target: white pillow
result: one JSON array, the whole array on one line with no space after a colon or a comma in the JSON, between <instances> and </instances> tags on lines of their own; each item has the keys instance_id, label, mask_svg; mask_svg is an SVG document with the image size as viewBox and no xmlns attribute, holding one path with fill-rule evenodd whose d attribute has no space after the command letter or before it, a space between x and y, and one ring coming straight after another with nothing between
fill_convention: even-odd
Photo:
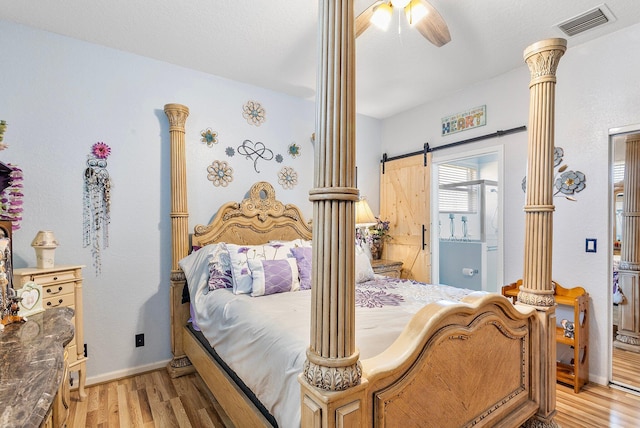
<instances>
[{"instance_id":1,"label":"white pillow","mask_svg":"<svg viewBox=\"0 0 640 428\"><path fill-rule=\"evenodd\" d=\"M369 257L364 249L359 245L355 245L355 252L356 283L361 283L369 280L374 279L375 275L372 268Z\"/></svg>"},{"instance_id":2,"label":"white pillow","mask_svg":"<svg viewBox=\"0 0 640 428\"><path fill-rule=\"evenodd\" d=\"M252 286L251 296L255 297L283 292L298 291L300 287L297 264L295 258L287 258L280 260L258 260L252 259L248 260L248 266L250 270L253 281Z\"/></svg>"}]
</instances>

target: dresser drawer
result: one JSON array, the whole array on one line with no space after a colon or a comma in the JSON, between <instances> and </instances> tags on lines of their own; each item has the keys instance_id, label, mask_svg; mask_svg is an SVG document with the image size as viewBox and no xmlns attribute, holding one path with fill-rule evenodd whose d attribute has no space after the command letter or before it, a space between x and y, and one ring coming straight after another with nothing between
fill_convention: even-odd
<instances>
[{"instance_id":1,"label":"dresser drawer","mask_svg":"<svg viewBox=\"0 0 640 428\"><path fill-rule=\"evenodd\" d=\"M32 281L36 282L44 287L48 284L52 283L68 281L72 281L80 278L77 278L74 271L61 271L59 272L50 273L42 274L38 274L30 275Z\"/></svg>"},{"instance_id":2,"label":"dresser drawer","mask_svg":"<svg viewBox=\"0 0 640 428\"><path fill-rule=\"evenodd\" d=\"M56 297L59 295L70 294L74 292L75 282L66 282L68 283L54 284L43 286L42 290L43 294L43 298ZM38 284L42 285L41 283Z\"/></svg>"},{"instance_id":3,"label":"dresser drawer","mask_svg":"<svg viewBox=\"0 0 640 428\"><path fill-rule=\"evenodd\" d=\"M75 302L74 293L70 294L63 294L55 296L49 297L45 297L43 300L43 308L48 309L58 307L64 307L73 306Z\"/></svg>"}]
</instances>

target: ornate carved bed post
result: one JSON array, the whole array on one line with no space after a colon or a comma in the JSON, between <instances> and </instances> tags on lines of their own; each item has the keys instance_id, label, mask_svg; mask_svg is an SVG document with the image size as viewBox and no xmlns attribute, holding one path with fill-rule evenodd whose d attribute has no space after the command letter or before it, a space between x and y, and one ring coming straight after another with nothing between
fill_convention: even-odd
<instances>
[{"instance_id":1,"label":"ornate carved bed post","mask_svg":"<svg viewBox=\"0 0 640 428\"><path fill-rule=\"evenodd\" d=\"M554 123L556 71L558 63L566 49L566 39L549 39L535 43L524 50L524 58L531 72L530 91L530 109L528 133L528 164L525 215L525 253L523 283L518 294L518 302L536 307L540 324L540 346L537 355L538 360L531 366L535 369L539 367L539 385L532 389L538 393L539 410L537 414L527 422L526 426L535 427L553 427L558 426L553 419L556 411L555 385L556 381L555 304L552 283L552 243L553 211Z\"/></svg>"},{"instance_id":2,"label":"ornate carved bed post","mask_svg":"<svg viewBox=\"0 0 640 428\"><path fill-rule=\"evenodd\" d=\"M640 138L636 135L628 137L625 146L625 162L623 208L622 241L618 281L621 289L627 300L624 304L619 305L620 311L620 324L614 346L634 352L640 352L640 202Z\"/></svg>"},{"instance_id":3,"label":"ornate carved bed post","mask_svg":"<svg viewBox=\"0 0 640 428\"><path fill-rule=\"evenodd\" d=\"M169 373L172 377L177 377L194 370L188 358L184 355L181 330L188 320L189 313L188 304L178 304L185 282L184 273L179 269L178 261L189 254L188 229L188 216L186 186L185 129L186 120L189 114L188 107L178 104L165 104L164 109L170 125L171 161L171 203L172 263L170 282L171 342L173 357L167 368ZM176 318L185 322L175 322Z\"/></svg>"},{"instance_id":4,"label":"ornate carved bed post","mask_svg":"<svg viewBox=\"0 0 640 428\"><path fill-rule=\"evenodd\" d=\"M353 0L319 0L319 58L317 84L315 165L314 188L310 192L310 199L313 203L313 245L311 321L311 336L303 373L300 378L302 389L302 427L315 426L332 427L341 423L350 426L358 426L362 420L363 400L354 394L353 388L360 388L361 368L354 338L355 324L355 203L359 197L355 186L355 58L354 11Z\"/></svg>"}]
</instances>

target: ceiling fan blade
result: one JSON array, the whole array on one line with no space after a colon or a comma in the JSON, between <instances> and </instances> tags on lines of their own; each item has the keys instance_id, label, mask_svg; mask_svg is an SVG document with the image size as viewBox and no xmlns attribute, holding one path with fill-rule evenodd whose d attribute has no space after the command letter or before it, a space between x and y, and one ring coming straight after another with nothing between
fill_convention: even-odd
<instances>
[{"instance_id":1,"label":"ceiling fan blade","mask_svg":"<svg viewBox=\"0 0 640 428\"><path fill-rule=\"evenodd\" d=\"M440 47L451 41L451 38L447 24L437 10L426 0L419 0L422 5L429 11L428 15L424 18L416 23L414 26L424 37L436 46Z\"/></svg>"},{"instance_id":2,"label":"ceiling fan blade","mask_svg":"<svg viewBox=\"0 0 640 428\"><path fill-rule=\"evenodd\" d=\"M364 31L368 29L371 24L371 18L373 14L375 7L381 4L385 1L376 1L355 18L355 36L356 38L361 35Z\"/></svg>"}]
</instances>

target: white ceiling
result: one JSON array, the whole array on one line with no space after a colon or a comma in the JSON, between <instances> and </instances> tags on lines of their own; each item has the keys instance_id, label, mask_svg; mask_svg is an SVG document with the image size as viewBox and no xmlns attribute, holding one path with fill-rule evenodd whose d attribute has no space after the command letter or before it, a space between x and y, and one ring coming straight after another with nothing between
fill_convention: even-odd
<instances>
[{"instance_id":1,"label":"white ceiling","mask_svg":"<svg viewBox=\"0 0 640 428\"><path fill-rule=\"evenodd\" d=\"M75 38L300 97L313 99L315 92L317 16L318 0L115 0L103 1L69 0L46 1L36 0L0 0L0 18ZM550 37L565 37L571 47L640 22L640 0L606 0L606 4L615 17L614 21L569 39L555 25L601 4L603 0L430 0L448 24L453 41L441 48L434 47L401 20L395 19L386 34L373 26L357 40L357 111L378 118L384 118L524 65L522 51L532 43ZM374 0L354 0L356 15L371 4Z\"/></svg>"}]
</instances>

